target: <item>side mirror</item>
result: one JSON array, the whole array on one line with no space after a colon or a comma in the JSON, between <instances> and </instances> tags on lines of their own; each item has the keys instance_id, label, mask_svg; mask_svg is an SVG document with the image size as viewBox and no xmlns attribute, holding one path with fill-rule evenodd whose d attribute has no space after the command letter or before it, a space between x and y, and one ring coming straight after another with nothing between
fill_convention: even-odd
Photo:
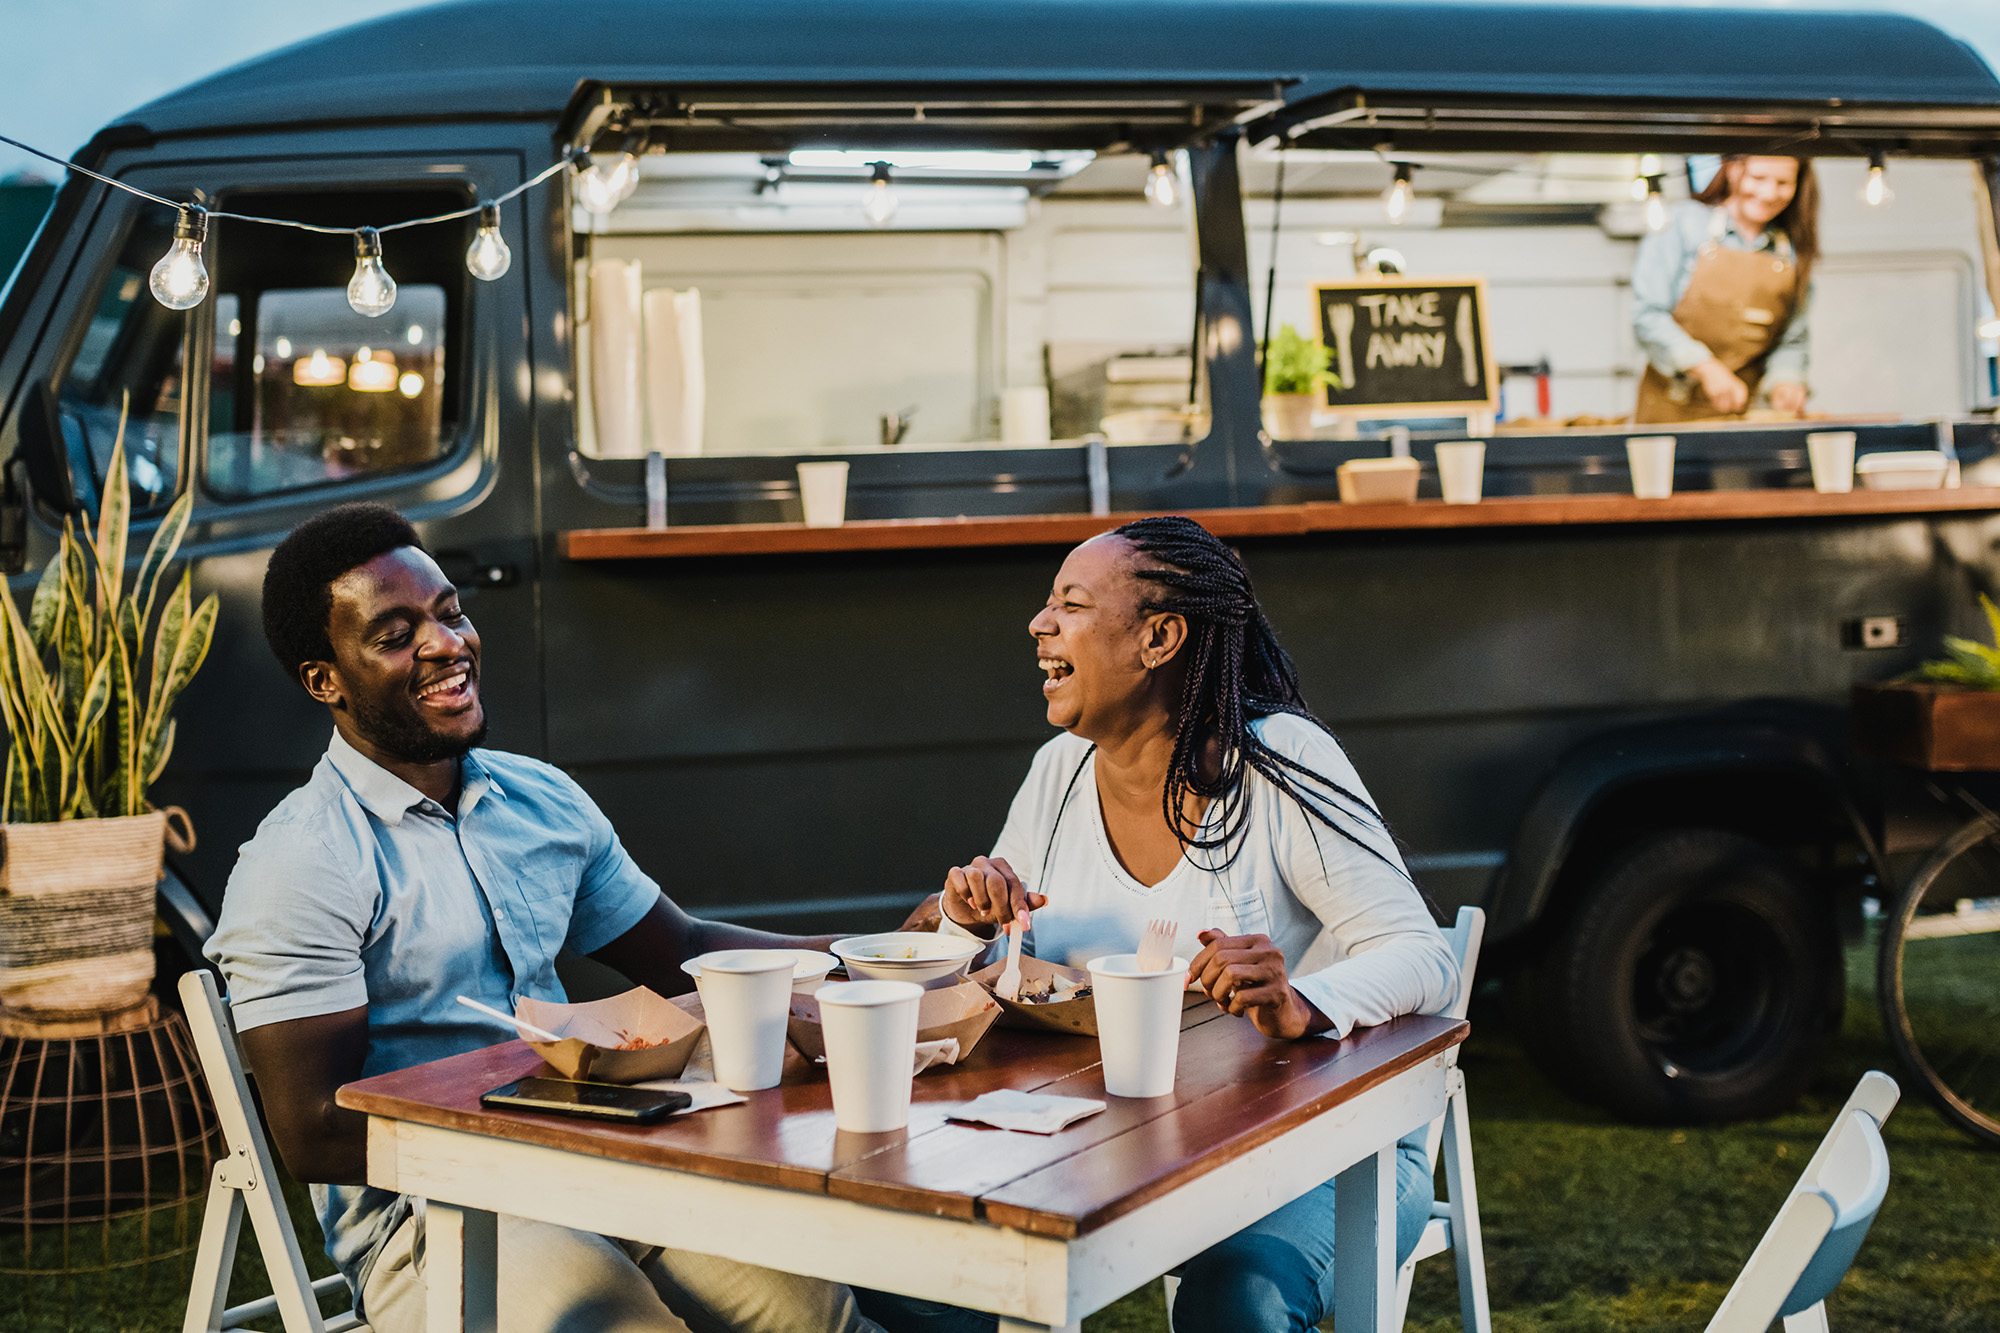
<instances>
[{"instance_id":1,"label":"side mirror","mask_svg":"<svg viewBox=\"0 0 2000 1333\"><path fill-rule=\"evenodd\" d=\"M60 406L54 392L46 382L37 380L30 387L22 402L18 422L18 441L16 455L24 464L32 493L52 510L61 514L75 514L79 508L64 441Z\"/></svg>"}]
</instances>

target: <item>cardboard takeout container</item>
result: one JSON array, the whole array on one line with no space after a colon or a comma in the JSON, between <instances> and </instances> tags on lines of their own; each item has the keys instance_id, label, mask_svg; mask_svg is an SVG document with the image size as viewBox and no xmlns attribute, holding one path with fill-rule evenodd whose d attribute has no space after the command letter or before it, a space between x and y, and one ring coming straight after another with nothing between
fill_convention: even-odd
<instances>
[{"instance_id":1,"label":"cardboard takeout container","mask_svg":"<svg viewBox=\"0 0 2000 1333\"><path fill-rule=\"evenodd\" d=\"M529 1041L530 1047L566 1078L623 1084L679 1076L705 1027L701 1019L643 986L606 999L578 1004L560 1004L523 998L516 1004L517 1017L566 1037L562 1042ZM654 1043L639 1049L619 1049L624 1042L635 1038Z\"/></svg>"},{"instance_id":2,"label":"cardboard takeout container","mask_svg":"<svg viewBox=\"0 0 2000 1333\"><path fill-rule=\"evenodd\" d=\"M1027 1004L993 996L1001 1011L999 1021L1002 1026L1092 1036L1098 1035L1094 995L1053 1003ZM1031 981L1044 977L1066 979L1087 986L1092 985L1088 971L1059 965L1023 954L1019 961L1024 989ZM1200 991L1187 991L1182 998L1182 1031L1200 1019L1209 999ZM971 974L971 981L991 993L1005 967L1004 958Z\"/></svg>"},{"instance_id":3,"label":"cardboard takeout container","mask_svg":"<svg viewBox=\"0 0 2000 1333\"><path fill-rule=\"evenodd\" d=\"M917 1041L925 1042L954 1038L958 1040L959 1060L964 1060L1000 1015L1000 1004L983 988L965 981L953 986L924 992L919 1002ZM810 1060L823 1059L825 1052L817 995L794 994L788 1022L788 1036L794 1048Z\"/></svg>"}]
</instances>

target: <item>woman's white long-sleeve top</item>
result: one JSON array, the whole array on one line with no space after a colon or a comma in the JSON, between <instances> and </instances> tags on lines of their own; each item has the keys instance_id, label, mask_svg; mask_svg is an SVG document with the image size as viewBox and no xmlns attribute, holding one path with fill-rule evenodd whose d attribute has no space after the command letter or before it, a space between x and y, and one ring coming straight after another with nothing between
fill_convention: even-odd
<instances>
[{"instance_id":1,"label":"woman's white long-sleeve top","mask_svg":"<svg viewBox=\"0 0 2000 1333\"><path fill-rule=\"evenodd\" d=\"M1024 952L1077 967L1102 954L1131 952L1147 920L1161 916L1179 922L1176 952L1191 958L1200 929L1267 934L1282 952L1293 986L1331 1020L1333 1037L1404 1014L1441 1012L1453 1002L1460 983L1455 958L1406 872L1392 838L1358 803L1323 791L1316 801L1350 837L1327 827L1255 770L1245 770L1247 813L1240 837L1228 849L1190 850L1162 882L1143 886L1121 866L1105 834L1090 744L1065 732L1041 747L992 854L1009 862L1029 889L1048 895L1024 941ZM1251 723L1251 731L1276 752L1324 776L1373 807L1357 773L1332 735L1304 718L1281 713ZM1219 827L1220 801L1208 812L1209 831ZM1310 793L1314 784L1301 777L1296 784Z\"/></svg>"}]
</instances>

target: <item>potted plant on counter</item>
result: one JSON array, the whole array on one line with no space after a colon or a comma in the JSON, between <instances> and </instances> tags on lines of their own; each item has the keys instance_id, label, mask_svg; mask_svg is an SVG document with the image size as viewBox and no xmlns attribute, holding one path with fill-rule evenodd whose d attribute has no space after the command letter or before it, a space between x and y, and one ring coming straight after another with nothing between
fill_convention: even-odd
<instances>
[{"instance_id":1,"label":"potted plant on counter","mask_svg":"<svg viewBox=\"0 0 2000 1333\"><path fill-rule=\"evenodd\" d=\"M1854 686L1851 723L1857 748L1878 758L1930 771L2000 770L2000 647L1945 635L1946 658L1926 662L1908 676L1887 682ZM1978 600L1996 644L2000 646L2000 608L1982 593Z\"/></svg>"},{"instance_id":2,"label":"potted plant on counter","mask_svg":"<svg viewBox=\"0 0 2000 1333\"><path fill-rule=\"evenodd\" d=\"M1331 353L1322 343L1303 337L1292 324L1281 325L1266 347L1264 369L1263 418L1266 431L1274 439L1303 439L1311 436L1313 411L1322 401L1323 390L1330 385L1339 388L1339 377L1330 370Z\"/></svg>"},{"instance_id":3,"label":"potted plant on counter","mask_svg":"<svg viewBox=\"0 0 2000 1333\"><path fill-rule=\"evenodd\" d=\"M0 1018L17 1036L42 1025L98 1020L149 1005L155 896L166 844L191 851L194 839L184 811L155 809L147 795L172 753L175 737L172 709L208 652L219 608L215 594L194 605L188 573L169 586L164 577L189 522L192 498L185 494L168 510L136 571L126 569L130 502L121 424L106 476L95 538L66 522L59 550L44 570L25 619L11 596L0 597L0 709L9 742L0 804Z\"/></svg>"}]
</instances>

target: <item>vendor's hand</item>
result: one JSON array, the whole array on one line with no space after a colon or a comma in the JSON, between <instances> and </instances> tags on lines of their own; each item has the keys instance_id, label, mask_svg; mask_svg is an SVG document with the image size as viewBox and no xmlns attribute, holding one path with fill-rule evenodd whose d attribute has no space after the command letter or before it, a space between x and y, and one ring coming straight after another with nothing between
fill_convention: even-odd
<instances>
[{"instance_id":1,"label":"vendor's hand","mask_svg":"<svg viewBox=\"0 0 2000 1333\"><path fill-rule=\"evenodd\" d=\"M960 927L999 926L1018 920L1026 926L1029 912L1043 906L1046 900L1043 895L1027 891L1018 876L1004 859L979 857L967 866L953 868L949 871L940 904L944 914Z\"/></svg>"},{"instance_id":2,"label":"vendor's hand","mask_svg":"<svg viewBox=\"0 0 2000 1333\"><path fill-rule=\"evenodd\" d=\"M1735 414L1744 411L1749 403L1749 390L1742 380L1717 358L1712 358L1693 367L1689 373L1700 383L1710 403L1722 414Z\"/></svg>"},{"instance_id":3,"label":"vendor's hand","mask_svg":"<svg viewBox=\"0 0 2000 1333\"><path fill-rule=\"evenodd\" d=\"M1773 408L1778 411L1796 416L1804 412L1809 395L1808 385L1795 382L1780 382L1769 385L1769 397Z\"/></svg>"},{"instance_id":4,"label":"vendor's hand","mask_svg":"<svg viewBox=\"0 0 2000 1333\"><path fill-rule=\"evenodd\" d=\"M1210 928L1197 935L1203 947L1190 964L1188 978L1230 1014L1248 1018L1265 1036L1289 1040L1331 1028L1331 1022L1289 984L1283 955L1265 934L1231 936Z\"/></svg>"},{"instance_id":5,"label":"vendor's hand","mask_svg":"<svg viewBox=\"0 0 2000 1333\"><path fill-rule=\"evenodd\" d=\"M941 917L941 895L935 893L924 898L899 928L900 932L929 933L938 931Z\"/></svg>"}]
</instances>

